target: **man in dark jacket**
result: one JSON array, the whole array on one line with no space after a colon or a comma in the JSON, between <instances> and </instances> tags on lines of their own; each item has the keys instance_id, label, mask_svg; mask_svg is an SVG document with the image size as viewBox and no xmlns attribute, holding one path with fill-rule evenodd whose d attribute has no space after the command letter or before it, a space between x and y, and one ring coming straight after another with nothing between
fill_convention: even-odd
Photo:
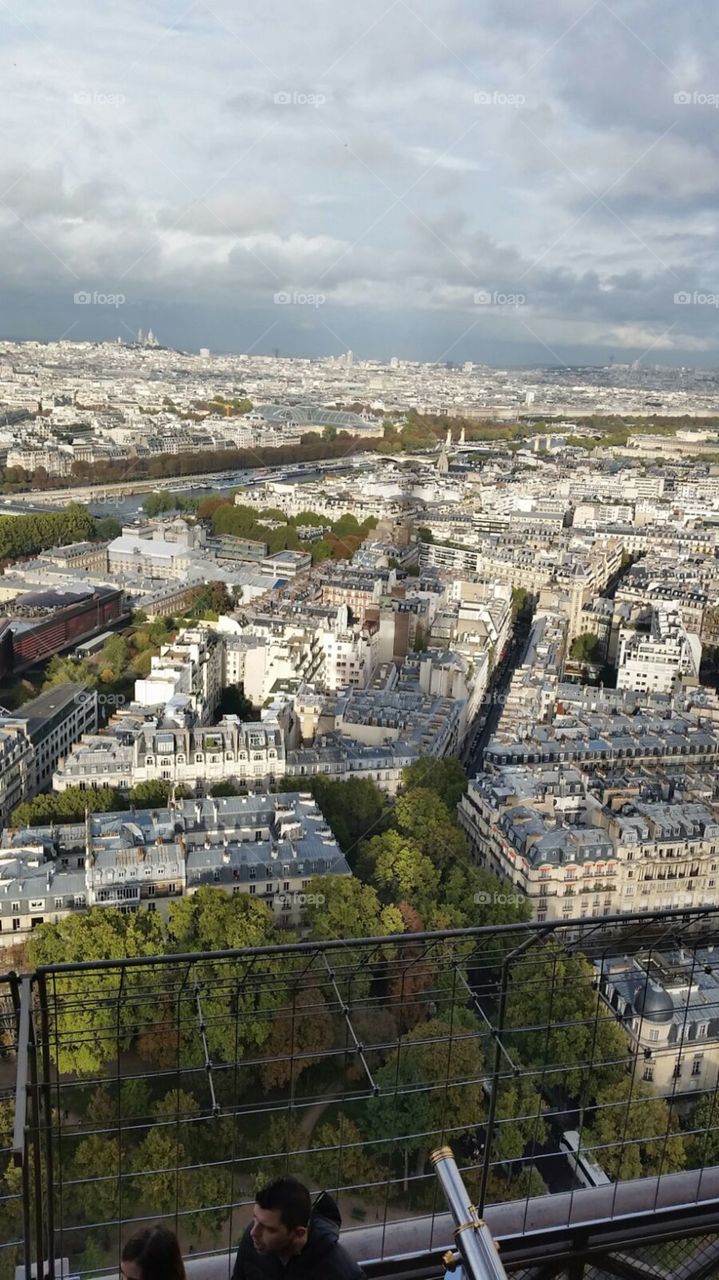
<instances>
[{"instance_id":1,"label":"man in dark jacket","mask_svg":"<svg viewBox=\"0 0 719 1280\"><path fill-rule=\"evenodd\" d=\"M241 1240L231 1280L363 1280L363 1273L338 1242L341 1219L335 1201L324 1192L313 1209L308 1189L293 1177L281 1177L274 1180L257 1193L252 1222L247 1228Z\"/></svg>"}]
</instances>

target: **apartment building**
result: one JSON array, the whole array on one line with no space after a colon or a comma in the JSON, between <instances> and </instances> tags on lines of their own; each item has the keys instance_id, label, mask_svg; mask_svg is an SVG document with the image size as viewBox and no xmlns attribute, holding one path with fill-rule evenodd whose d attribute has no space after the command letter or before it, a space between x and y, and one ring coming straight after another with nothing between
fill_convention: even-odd
<instances>
[{"instance_id":1,"label":"apartment building","mask_svg":"<svg viewBox=\"0 0 719 1280\"><path fill-rule=\"evenodd\" d=\"M126 790L146 781L159 780L191 786L229 780L251 787L273 783L285 774L285 750L282 729L276 719L243 723L235 716L228 716L212 727L173 723L168 715L148 720L129 711L113 720L103 734L85 734L61 760L52 778L53 789L59 792L76 786L86 790L106 786Z\"/></svg>"},{"instance_id":2,"label":"apartment building","mask_svg":"<svg viewBox=\"0 0 719 1280\"><path fill-rule=\"evenodd\" d=\"M617 667L617 688L650 693L671 694L679 682L686 679L698 681L701 663L702 647L699 636L686 630L678 608L667 605L656 607L652 612L648 630L623 627L619 632Z\"/></svg>"},{"instance_id":3,"label":"apartment building","mask_svg":"<svg viewBox=\"0 0 719 1280\"><path fill-rule=\"evenodd\" d=\"M477 862L502 878L531 903L536 920L600 917L623 911L650 911L715 903L719 876L719 810L712 802L696 800L689 791L672 803L658 798L656 779L648 772L627 767L620 773L596 775L579 766L561 763L550 767L505 767L472 779L457 812ZM686 774L677 774L675 787L686 784Z\"/></svg>"},{"instance_id":4,"label":"apartment building","mask_svg":"<svg viewBox=\"0 0 719 1280\"><path fill-rule=\"evenodd\" d=\"M141 811L88 815L84 823L3 832L0 848L0 947L22 942L38 924L59 922L92 906L112 906L124 912L142 910L166 912L171 903L208 885L234 895L245 893L262 901L272 912L277 925L287 927L300 925L310 880L327 875L350 875L350 869L310 794L302 791L182 802L160 811Z\"/></svg>"},{"instance_id":5,"label":"apartment building","mask_svg":"<svg viewBox=\"0 0 719 1280\"><path fill-rule=\"evenodd\" d=\"M98 722L98 699L96 691L81 683L64 683L52 687L24 704L12 715L0 717L0 727L18 726L33 746L33 766L23 799L27 799L38 793L49 789L58 762L84 734L95 732Z\"/></svg>"},{"instance_id":6,"label":"apartment building","mask_svg":"<svg viewBox=\"0 0 719 1280\"><path fill-rule=\"evenodd\" d=\"M0 825L6 824L17 805L33 792L35 775L34 748L22 725L0 723Z\"/></svg>"},{"instance_id":7,"label":"apartment building","mask_svg":"<svg viewBox=\"0 0 719 1280\"><path fill-rule=\"evenodd\" d=\"M684 1098L699 1093L714 1093L719 1079L719 979L716 969L717 958L713 946L699 947L689 956L683 949L658 949L632 956L611 956L596 964L600 993L628 1038L634 1077L652 1086L659 1095Z\"/></svg>"},{"instance_id":8,"label":"apartment building","mask_svg":"<svg viewBox=\"0 0 719 1280\"><path fill-rule=\"evenodd\" d=\"M182 630L172 643L160 647L160 655L153 655L149 674L135 682L134 701L140 707L154 708L180 698L191 707L200 724L213 719L221 695L223 675L222 647L218 637L210 630L201 626Z\"/></svg>"}]
</instances>

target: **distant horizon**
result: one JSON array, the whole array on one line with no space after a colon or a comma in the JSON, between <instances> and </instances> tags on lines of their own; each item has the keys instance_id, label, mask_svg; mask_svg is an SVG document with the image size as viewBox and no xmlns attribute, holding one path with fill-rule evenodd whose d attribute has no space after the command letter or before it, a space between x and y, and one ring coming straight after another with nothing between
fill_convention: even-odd
<instances>
[{"instance_id":1,"label":"distant horizon","mask_svg":"<svg viewBox=\"0 0 719 1280\"><path fill-rule=\"evenodd\" d=\"M457 359L419 358L394 354L385 356L365 355L352 350L353 364L364 363L385 365L389 367L391 360L398 359L401 363L444 369L455 368L461 371L464 364L469 363L477 368L497 372L508 370L541 372L624 369L631 371L636 365L636 373L665 370L693 374L714 374L719 372L719 365L675 364L659 360L643 363L637 359L582 360L541 364L537 362L494 363L476 358ZM201 344L195 348L170 344L162 341L162 336L156 334L158 345L153 347L129 337L73 337L66 335L45 338L0 336L0 344L20 346L35 345L46 347L63 343L74 346L100 346L147 351L167 352L183 356L199 357L207 344ZM340 359L346 352L324 352L310 355L280 351L276 354L272 352L209 348L209 358L284 360L319 362Z\"/></svg>"}]
</instances>

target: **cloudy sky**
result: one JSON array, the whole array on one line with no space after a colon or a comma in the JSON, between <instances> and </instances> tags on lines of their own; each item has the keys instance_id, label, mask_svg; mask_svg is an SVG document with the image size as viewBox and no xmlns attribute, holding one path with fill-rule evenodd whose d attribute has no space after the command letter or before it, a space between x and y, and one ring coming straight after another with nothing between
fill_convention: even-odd
<instances>
[{"instance_id":1,"label":"cloudy sky","mask_svg":"<svg viewBox=\"0 0 719 1280\"><path fill-rule=\"evenodd\" d=\"M351 347L358 356L544 364L622 360L711 366L716 363L718 322L719 62L712 0L595 0L367 0L361 5L332 0L95 1L1 0L2 146L0 153L0 337L103 339L151 326L169 346L286 354L336 354Z\"/></svg>"}]
</instances>

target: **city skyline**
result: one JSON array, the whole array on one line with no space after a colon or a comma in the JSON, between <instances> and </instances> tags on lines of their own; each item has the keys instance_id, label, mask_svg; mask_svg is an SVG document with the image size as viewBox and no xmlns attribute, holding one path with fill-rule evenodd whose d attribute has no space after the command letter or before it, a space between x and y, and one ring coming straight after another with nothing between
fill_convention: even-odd
<instances>
[{"instance_id":1,"label":"city skyline","mask_svg":"<svg viewBox=\"0 0 719 1280\"><path fill-rule=\"evenodd\" d=\"M64 7L62 21L40 7L28 21L9 9L3 15L6 155L0 178L0 331L9 339L107 339L151 328L171 347L310 356L354 350L358 357L451 360L510 366L608 363L609 358L674 365L714 364L716 144L711 127L717 102L710 73L715 38L699 4L692 27L681 13L657 13L643 2L615 7L568 0L548 14L537 6L491 5L479 16L462 0L447 0L441 8L381 0L339 17L318 0L308 22L282 1L238 18L227 3L145 12L128 0L108 12Z\"/></svg>"}]
</instances>

